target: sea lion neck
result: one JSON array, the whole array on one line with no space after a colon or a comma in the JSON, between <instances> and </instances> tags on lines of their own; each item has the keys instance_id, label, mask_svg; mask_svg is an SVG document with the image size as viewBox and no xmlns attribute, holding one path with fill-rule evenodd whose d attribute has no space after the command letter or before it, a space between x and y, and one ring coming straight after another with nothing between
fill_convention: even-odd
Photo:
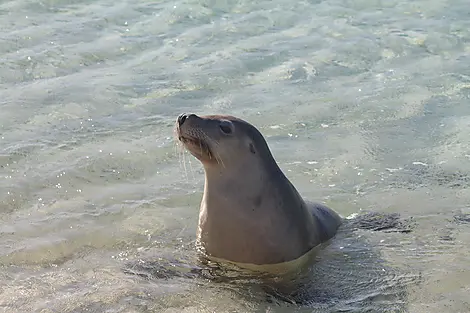
<instances>
[{"instance_id":1,"label":"sea lion neck","mask_svg":"<svg viewBox=\"0 0 470 313\"><path fill-rule=\"evenodd\" d=\"M282 204L292 203L301 204L294 200L298 195L297 191L284 174L273 158L271 163L264 157L263 162L255 163L247 161L245 164L241 163L238 167L217 165L205 165L204 199L202 201L208 211L212 212L221 210L223 211L232 206L233 203L238 203L238 207L243 209L243 211L268 210L274 209L288 212L287 211L291 210L291 206L285 206ZM259 207L261 200L265 204L261 207ZM266 204L271 202L271 206ZM268 197L265 195L272 195Z\"/></svg>"}]
</instances>

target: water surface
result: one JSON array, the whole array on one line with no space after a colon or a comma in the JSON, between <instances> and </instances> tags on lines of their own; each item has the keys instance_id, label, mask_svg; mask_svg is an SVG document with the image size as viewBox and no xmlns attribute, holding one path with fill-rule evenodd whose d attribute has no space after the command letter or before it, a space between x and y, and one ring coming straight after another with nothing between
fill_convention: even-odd
<instances>
[{"instance_id":1,"label":"water surface","mask_svg":"<svg viewBox=\"0 0 470 313\"><path fill-rule=\"evenodd\" d=\"M0 4L0 311L11 312L292 312L295 308L285 302L268 302L256 291L194 278L146 279L123 272L125 264L150 260L172 265L174 260L195 260L194 239L204 176L200 164L189 155L176 151L172 125L179 112L230 113L250 121L262 131L281 167L305 198L325 202L344 216L362 211L398 212L404 217L413 217L419 226L412 233L342 232L312 269L316 275L312 304L297 309L301 312L347 311L466 312L470 310L469 186L470 154L470 8L465 0L399 1L346 0L274 1L134 1L6 0Z\"/></svg>"}]
</instances>

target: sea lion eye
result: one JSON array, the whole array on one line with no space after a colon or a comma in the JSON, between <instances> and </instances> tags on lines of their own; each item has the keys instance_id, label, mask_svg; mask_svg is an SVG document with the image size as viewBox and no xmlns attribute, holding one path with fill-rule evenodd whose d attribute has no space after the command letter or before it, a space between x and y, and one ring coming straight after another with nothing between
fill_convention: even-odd
<instances>
[{"instance_id":1,"label":"sea lion eye","mask_svg":"<svg viewBox=\"0 0 470 313\"><path fill-rule=\"evenodd\" d=\"M224 134L228 135L232 133L232 123L229 121L221 121L219 125L219 126L221 130Z\"/></svg>"}]
</instances>

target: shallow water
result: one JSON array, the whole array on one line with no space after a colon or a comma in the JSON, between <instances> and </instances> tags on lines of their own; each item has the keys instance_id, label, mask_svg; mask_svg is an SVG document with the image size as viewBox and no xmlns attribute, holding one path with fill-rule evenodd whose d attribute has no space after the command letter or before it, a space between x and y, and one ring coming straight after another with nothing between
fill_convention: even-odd
<instances>
[{"instance_id":1,"label":"shallow water","mask_svg":"<svg viewBox=\"0 0 470 313\"><path fill-rule=\"evenodd\" d=\"M295 306L282 302L269 302L255 290L183 276L149 280L123 271L126 264L151 261L170 266L178 260L195 261L194 238L204 175L197 160L176 150L172 123L180 112L229 113L250 121L263 132L281 168L305 197L328 204L344 216L363 210L400 213L404 217L413 217L419 226L411 233L342 232L323 253L313 270L312 302L296 308L299 312L338 311L468 312L470 308L470 208L470 163L470 8L465 0L399 1L206 1L15 1L0 1L0 274L0 311L7 312L292 312Z\"/></svg>"}]
</instances>

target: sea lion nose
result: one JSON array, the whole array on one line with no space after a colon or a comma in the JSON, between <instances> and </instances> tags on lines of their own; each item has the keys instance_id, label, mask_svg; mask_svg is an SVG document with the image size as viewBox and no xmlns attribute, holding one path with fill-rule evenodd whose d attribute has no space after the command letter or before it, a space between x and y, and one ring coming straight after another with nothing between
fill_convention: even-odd
<instances>
[{"instance_id":1,"label":"sea lion nose","mask_svg":"<svg viewBox=\"0 0 470 313\"><path fill-rule=\"evenodd\" d=\"M183 124L187 117L185 113L181 114L180 114L177 119L179 126L181 126Z\"/></svg>"},{"instance_id":2,"label":"sea lion nose","mask_svg":"<svg viewBox=\"0 0 470 313\"><path fill-rule=\"evenodd\" d=\"M185 122L187 118L187 114L185 113L183 113L179 115L177 120L180 127L184 122Z\"/></svg>"},{"instance_id":3,"label":"sea lion nose","mask_svg":"<svg viewBox=\"0 0 470 313\"><path fill-rule=\"evenodd\" d=\"M195 114L191 114L183 113L184 114L180 114L177 119L179 126L183 125L188 118L195 116Z\"/></svg>"}]
</instances>

